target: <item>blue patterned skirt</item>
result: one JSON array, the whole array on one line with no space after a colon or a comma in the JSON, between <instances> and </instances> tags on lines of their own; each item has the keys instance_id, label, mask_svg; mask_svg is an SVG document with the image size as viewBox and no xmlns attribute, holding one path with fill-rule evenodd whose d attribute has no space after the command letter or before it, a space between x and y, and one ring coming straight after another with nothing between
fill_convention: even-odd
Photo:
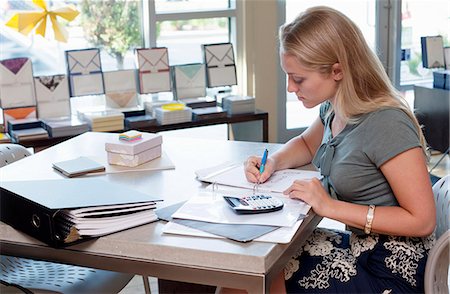
<instances>
[{"instance_id":1,"label":"blue patterned skirt","mask_svg":"<svg viewBox=\"0 0 450 294\"><path fill-rule=\"evenodd\" d=\"M423 293L424 286L423 281L428 252L434 243L434 235L425 238L399 237L375 234L361 235L321 228L317 228L302 247L284 268L287 293Z\"/></svg>"}]
</instances>

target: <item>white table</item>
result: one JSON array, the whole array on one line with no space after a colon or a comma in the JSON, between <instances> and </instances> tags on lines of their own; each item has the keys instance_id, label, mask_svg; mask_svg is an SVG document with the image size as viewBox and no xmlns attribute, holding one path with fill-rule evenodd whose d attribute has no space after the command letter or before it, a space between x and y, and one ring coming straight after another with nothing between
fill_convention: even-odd
<instances>
[{"instance_id":1,"label":"white table","mask_svg":"<svg viewBox=\"0 0 450 294\"><path fill-rule=\"evenodd\" d=\"M225 239L203 238L162 234L163 220L60 249L53 248L24 234L5 224L0 222L0 236L1 254L38 259L157 277L163 279L181 281L200 284L246 289L253 294L267 292L271 279L275 277L321 219L312 213L306 218L290 244L277 244L258 242L241 243ZM262 154L264 148L269 148L270 154L282 146L278 144L190 139L163 138L163 149L169 156L175 165L175 169L159 171L146 171L101 175L104 179L129 186L142 192L164 198L164 206L186 200L207 185L195 179L194 170L215 165L231 160L243 162L249 155ZM50 167L53 162L69 159L82 155L87 156L106 156L104 149L104 141L110 136L117 136L117 134L89 132L64 142L0 169L0 180L56 179L63 177Z\"/></svg>"}]
</instances>

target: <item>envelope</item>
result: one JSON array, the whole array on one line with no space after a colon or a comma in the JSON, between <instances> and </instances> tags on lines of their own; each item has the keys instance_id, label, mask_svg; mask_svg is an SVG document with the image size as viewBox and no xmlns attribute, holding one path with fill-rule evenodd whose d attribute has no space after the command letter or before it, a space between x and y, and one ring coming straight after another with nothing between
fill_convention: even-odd
<instances>
[{"instance_id":1,"label":"envelope","mask_svg":"<svg viewBox=\"0 0 450 294\"><path fill-rule=\"evenodd\" d=\"M7 129L8 125L8 121L20 119L37 118L36 113L36 107L21 107L23 108L18 108L4 109L3 112L3 116L5 128Z\"/></svg>"},{"instance_id":2,"label":"envelope","mask_svg":"<svg viewBox=\"0 0 450 294\"><path fill-rule=\"evenodd\" d=\"M104 92L103 76L102 72L100 54L99 49L93 48L94 49L74 50L66 51L66 55L70 88L70 94L72 97L77 96L90 95L103 94Z\"/></svg>"},{"instance_id":3,"label":"envelope","mask_svg":"<svg viewBox=\"0 0 450 294\"><path fill-rule=\"evenodd\" d=\"M14 58L0 61L0 104L3 109L35 105L35 93L32 69L32 61L28 58Z\"/></svg>"},{"instance_id":4,"label":"envelope","mask_svg":"<svg viewBox=\"0 0 450 294\"><path fill-rule=\"evenodd\" d=\"M56 75L52 76L42 76L34 78L35 83L38 118L48 118L66 116L70 116L70 100L68 84L68 80L66 75Z\"/></svg>"},{"instance_id":5,"label":"envelope","mask_svg":"<svg viewBox=\"0 0 450 294\"><path fill-rule=\"evenodd\" d=\"M136 77L135 70L117 70L119 71L104 72L105 93L106 105L111 108L121 108L137 106L138 104L138 98L136 88Z\"/></svg>"},{"instance_id":6,"label":"envelope","mask_svg":"<svg viewBox=\"0 0 450 294\"><path fill-rule=\"evenodd\" d=\"M174 66L174 70L175 92L178 99L189 98L204 97L206 94L206 81L205 64L188 64L186 65L178 65Z\"/></svg>"},{"instance_id":7,"label":"envelope","mask_svg":"<svg viewBox=\"0 0 450 294\"><path fill-rule=\"evenodd\" d=\"M143 49L136 49L137 55L139 73L140 93L143 94L150 93L167 92L171 91L171 80L169 63L168 58L168 52L167 48L147 48Z\"/></svg>"},{"instance_id":8,"label":"envelope","mask_svg":"<svg viewBox=\"0 0 450 294\"><path fill-rule=\"evenodd\" d=\"M138 68L140 72L158 72L169 71L168 49L163 47L159 48L149 48L137 49L136 52L137 52Z\"/></svg>"},{"instance_id":9,"label":"envelope","mask_svg":"<svg viewBox=\"0 0 450 294\"><path fill-rule=\"evenodd\" d=\"M113 92L107 93L105 94L106 102L106 106L110 108L124 108L133 107L138 105L137 93L135 91L132 91L128 92Z\"/></svg>"},{"instance_id":10,"label":"envelope","mask_svg":"<svg viewBox=\"0 0 450 294\"><path fill-rule=\"evenodd\" d=\"M224 43L226 44L203 45L204 50L205 62L207 66L207 83L208 87L214 87L236 85L237 81L236 70L232 44L230 43Z\"/></svg>"}]
</instances>

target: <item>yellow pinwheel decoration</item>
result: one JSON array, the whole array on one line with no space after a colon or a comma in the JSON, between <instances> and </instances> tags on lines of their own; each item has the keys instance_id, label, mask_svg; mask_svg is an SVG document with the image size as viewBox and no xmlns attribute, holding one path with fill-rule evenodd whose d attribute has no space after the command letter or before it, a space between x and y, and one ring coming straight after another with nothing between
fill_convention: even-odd
<instances>
[{"instance_id":1,"label":"yellow pinwheel decoration","mask_svg":"<svg viewBox=\"0 0 450 294\"><path fill-rule=\"evenodd\" d=\"M69 21L71 21L77 17L79 13L73 5L63 7L51 10L48 10L45 0L33 0L34 4L42 9L42 11L20 12L13 15L8 21L6 25L27 36L35 28L35 34L45 37L47 24L47 17L49 17L53 28L55 39L61 42L67 42L68 33L66 29L57 21L57 17L60 17Z\"/></svg>"}]
</instances>

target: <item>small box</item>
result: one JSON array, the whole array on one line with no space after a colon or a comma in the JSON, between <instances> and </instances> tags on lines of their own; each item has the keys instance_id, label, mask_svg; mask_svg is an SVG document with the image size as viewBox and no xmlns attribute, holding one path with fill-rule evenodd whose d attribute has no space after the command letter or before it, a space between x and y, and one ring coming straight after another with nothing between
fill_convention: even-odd
<instances>
[{"instance_id":1,"label":"small box","mask_svg":"<svg viewBox=\"0 0 450 294\"><path fill-rule=\"evenodd\" d=\"M110 164L123 166L134 167L160 157L162 152L161 144L157 146L139 153L133 155L125 154L121 153L107 152L108 163Z\"/></svg>"},{"instance_id":2,"label":"small box","mask_svg":"<svg viewBox=\"0 0 450 294\"><path fill-rule=\"evenodd\" d=\"M119 134L116 140L111 140L105 143L105 150L109 152L130 155L135 155L141 153L146 150L153 148L162 144L162 136L158 134L155 134L142 132L142 139L134 141L129 142L121 140L119 140Z\"/></svg>"}]
</instances>

